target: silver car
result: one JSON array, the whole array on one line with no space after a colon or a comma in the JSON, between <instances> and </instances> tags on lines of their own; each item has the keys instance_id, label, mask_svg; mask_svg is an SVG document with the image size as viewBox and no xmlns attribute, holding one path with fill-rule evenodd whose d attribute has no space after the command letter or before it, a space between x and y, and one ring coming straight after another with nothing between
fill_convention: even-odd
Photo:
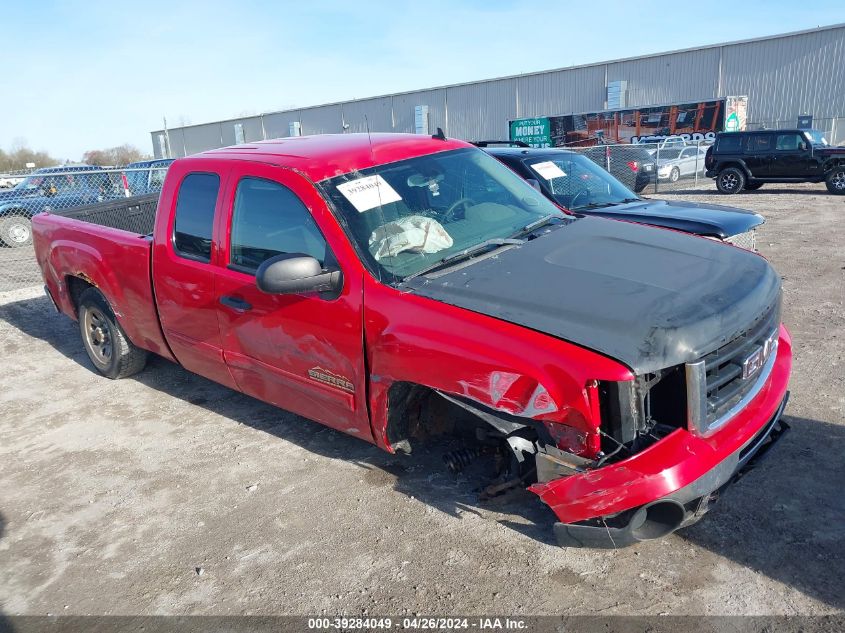
<instances>
[{"instance_id":1,"label":"silver car","mask_svg":"<svg viewBox=\"0 0 845 633\"><path fill-rule=\"evenodd\" d=\"M697 173L703 177L705 170L705 156L707 148L693 146L680 149L674 149L664 150L655 155L657 166L658 179L676 182L682 177L693 177Z\"/></svg>"}]
</instances>

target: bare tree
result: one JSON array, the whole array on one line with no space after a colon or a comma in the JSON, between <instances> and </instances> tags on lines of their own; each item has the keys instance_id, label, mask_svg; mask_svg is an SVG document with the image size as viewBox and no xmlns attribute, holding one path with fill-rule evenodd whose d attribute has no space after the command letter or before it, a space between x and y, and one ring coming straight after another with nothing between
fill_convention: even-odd
<instances>
[{"instance_id":1,"label":"bare tree","mask_svg":"<svg viewBox=\"0 0 845 633\"><path fill-rule=\"evenodd\" d=\"M0 172L25 170L28 163L34 163L36 167L43 167L56 165L61 162L44 151L35 151L27 147L24 139L19 138L14 140L9 152L6 152L0 149Z\"/></svg>"},{"instance_id":2,"label":"bare tree","mask_svg":"<svg viewBox=\"0 0 845 633\"><path fill-rule=\"evenodd\" d=\"M90 150L84 153L82 159L83 163L100 166L122 166L134 162L151 158L150 156L143 153L135 146L128 144L101 150Z\"/></svg>"}]
</instances>

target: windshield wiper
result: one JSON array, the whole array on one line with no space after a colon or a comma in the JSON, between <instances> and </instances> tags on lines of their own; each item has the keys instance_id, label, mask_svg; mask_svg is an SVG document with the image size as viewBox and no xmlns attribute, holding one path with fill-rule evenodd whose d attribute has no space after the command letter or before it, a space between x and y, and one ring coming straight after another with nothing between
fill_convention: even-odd
<instances>
[{"instance_id":1,"label":"windshield wiper","mask_svg":"<svg viewBox=\"0 0 845 633\"><path fill-rule=\"evenodd\" d=\"M531 232L550 223L555 219L561 219L561 216L556 214L550 214L540 218L537 220L523 227L511 236L512 239Z\"/></svg>"},{"instance_id":2,"label":"windshield wiper","mask_svg":"<svg viewBox=\"0 0 845 633\"><path fill-rule=\"evenodd\" d=\"M450 265L462 260L470 258L475 254L486 249L491 246L495 246L499 247L509 245L520 245L525 243L524 240L520 240L511 238L492 238L458 252L416 272L403 277L403 281L411 279Z\"/></svg>"},{"instance_id":3,"label":"windshield wiper","mask_svg":"<svg viewBox=\"0 0 845 633\"><path fill-rule=\"evenodd\" d=\"M603 208L611 206L617 206L621 202L607 202L605 203L591 203L572 208L569 210L576 211L583 209L592 209Z\"/></svg>"}]
</instances>

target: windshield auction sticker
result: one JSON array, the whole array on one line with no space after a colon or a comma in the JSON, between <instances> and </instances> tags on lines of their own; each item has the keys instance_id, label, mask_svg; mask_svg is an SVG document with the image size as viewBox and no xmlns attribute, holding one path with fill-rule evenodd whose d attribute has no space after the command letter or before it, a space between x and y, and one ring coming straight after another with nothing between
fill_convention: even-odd
<instances>
[{"instance_id":1,"label":"windshield auction sticker","mask_svg":"<svg viewBox=\"0 0 845 633\"><path fill-rule=\"evenodd\" d=\"M375 175L358 179L337 185L337 188L360 213L381 205L402 200L401 196L379 175Z\"/></svg>"},{"instance_id":2,"label":"windshield auction sticker","mask_svg":"<svg viewBox=\"0 0 845 633\"><path fill-rule=\"evenodd\" d=\"M566 176L566 174L558 165L551 161L546 161L530 165L541 177L542 177L546 180L552 180L552 179Z\"/></svg>"}]
</instances>

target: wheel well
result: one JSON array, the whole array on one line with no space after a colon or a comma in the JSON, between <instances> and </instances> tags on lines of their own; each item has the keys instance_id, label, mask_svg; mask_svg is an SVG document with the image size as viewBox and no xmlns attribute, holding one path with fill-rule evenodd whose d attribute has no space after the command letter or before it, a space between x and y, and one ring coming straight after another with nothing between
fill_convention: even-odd
<instances>
[{"instance_id":1,"label":"wheel well","mask_svg":"<svg viewBox=\"0 0 845 633\"><path fill-rule=\"evenodd\" d=\"M735 162L724 163L719 165L718 171L720 172L728 168L736 168L742 171L745 176L748 177L749 173L748 169L741 163Z\"/></svg>"},{"instance_id":2,"label":"wheel well","mask_svg":"<svg viewBox=\"0 0 845 633\"><path fill-rule=\"evenodd\" d=\"M449 435L465 438L473 442L479 437L479 428L482 435L503 438L517 432L543 438L547 442L552 442L544 423L526 418L521 418L491 409L485 405L414 383L396 382L388 390L388 416L386 434L389 444L398 452L411 453L411 440L425 441L438 436Z\"/></svg>"},{"instance_id":3,"label":"wheel well","mask_svg":"<svg viewBox=\"0 0 845 633\"><path fill-rule=\"evenodd\" d=\"M74 312L78 312L78 301L81 294L88 288L95 287L93 284L83 278L70 275L66 277L66 284L71 301L74 308Z\"/></svg>"},{"instance_id":4,"label":"wheel well","mask_svg":"<svg viewBox=\"0 0 845 633\"><path fill-rule=\"evenodd\" d=\"M386 434L389 443L396 451L411 453L410 440L450 432L453 420L447 415L443 415L444 411L439 411L440 407L446 408L447 402L438 396L436 391L428 387L408 382L397 382L392 384L388 392L388 418Z\"/></svg>"},{"instance_id":5,"label":"wheel well","mask_svg":"<svg viewBox=\"0 0 845 633\"><path fill-rule=\"evenodd\" d=\"M21 217L30 221L32 214L28 211L22 208L10 208L0 212L0 220L10 217Z\"/></svg>"}]
</instances>

